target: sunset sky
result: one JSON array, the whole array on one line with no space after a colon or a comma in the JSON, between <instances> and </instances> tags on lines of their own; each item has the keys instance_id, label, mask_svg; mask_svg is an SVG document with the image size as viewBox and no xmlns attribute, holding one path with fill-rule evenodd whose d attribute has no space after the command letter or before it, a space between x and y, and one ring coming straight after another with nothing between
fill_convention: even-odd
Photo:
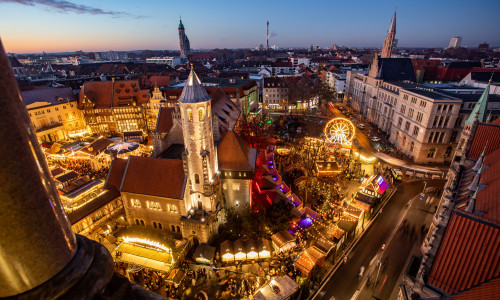
<instances>
[{"instance_id":1,"label":"sunset sky","mask_svg":"<svg viewBox=\"0 0 500 300\"><path fill-rule=\"evenodd\" d=\"M371 0L343 1L330 0L310 1L267 1L255 0L251 1L229 0L197 1L148 0L144 1L112 0L61 1L57 0L0 0L0 35L6 51L14 53L72 51L79 50L90 51L154 49L179 49L177 27L181 16L193 49L208 48L246 48L265 43L266 20L270 20L270 30L273 34L270 43L283 47L306 47L311 44L329 48L333 43L353 47L381 47L392 16L397 5L397 37L401 47L446 47L452 36L463 36L463 46L476 47L479 43L486 42L492 46L500 46L500 0L465 0L375 1Z\"/></svg>"}]
</instances>

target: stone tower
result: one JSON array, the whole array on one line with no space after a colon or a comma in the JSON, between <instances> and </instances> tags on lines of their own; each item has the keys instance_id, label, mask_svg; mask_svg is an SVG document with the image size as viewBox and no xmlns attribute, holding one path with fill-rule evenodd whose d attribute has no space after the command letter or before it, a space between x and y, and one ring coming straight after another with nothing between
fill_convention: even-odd
<instances>
[{"instance_id":1,"label":"stone tower","mask_svg":"<svg viewBox=\"0 0 500 300\"><path fill-rule=\"evenodd\" d=\"M180 50L180 56L183 57L188 57L190 53L190 43L188 38L186 34L185 33L185 29L181 19L179 25L178 30L179 34Z\"/></svg>"},{"instance_id":2,"label":"stone tower","mask_svg":"<svg viewBox=\"0 0 500 300\"><path fill-rule=\"evenodd\" d=\"M211 106L211 99L202 85L193 68L192 67L179 101L179 105L181 116L181 120L185 150L185 160L187 164L188 177L190 187L191 207L205 211L215 211L216 201L215 187L217 171L217 155L214 145Z\"/></svg>"},{"instance_id":3,"label":"stone tower","mask_svg":"<svg viewBox=\"0 0 500 300\"><path fill-rule=\"evenodd\" d=\"M381 58L390 58L393 51L396 46L396 41L395 37L396 33L396 12L395 12L389 27L386 38L384 41L383 48L381 54Z\"/></svg>"}]
</instances>

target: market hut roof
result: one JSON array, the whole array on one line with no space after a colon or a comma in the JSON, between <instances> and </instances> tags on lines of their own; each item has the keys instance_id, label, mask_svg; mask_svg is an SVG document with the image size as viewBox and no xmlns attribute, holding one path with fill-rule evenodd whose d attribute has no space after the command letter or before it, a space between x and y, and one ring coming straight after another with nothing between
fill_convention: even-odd
<instances>
[{"instance_id":1,"label":"market hut roof","mask_svg":"<svg viewBox=\"0 0 500 300\"><path fill-rule=\"evenodd\" d=\"M193 255L193 258L197 259L195 258L201 257L206 259L210 261L212 261L214 258L216 250L216 248L205 244L199 244L195 251Z\"/></svg>"},{"instance_id":2,"label":"market hut roof","mask_svg":"<svg viewBox=\"0 0 500 300\"><path fill-rule=\"evenodd\" d=\"M271 240L277 245L280 247L281 247L286 244L291 242L295 242L295 238L288 232L289 231L283 230L271 236Z\"/></svg>"}]
</instances>

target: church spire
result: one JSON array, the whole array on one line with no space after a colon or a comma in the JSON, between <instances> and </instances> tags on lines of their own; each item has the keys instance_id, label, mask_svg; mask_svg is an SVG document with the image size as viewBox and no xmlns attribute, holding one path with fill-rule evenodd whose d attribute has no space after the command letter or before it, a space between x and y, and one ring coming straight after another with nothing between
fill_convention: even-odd
<instances>
[{"instance_id":1,"label":"church spire","mask_svg":"<svg viewBox=\"0 0 500 300\"><path fill-rule=\"evenodd\" d=\"M192 103L205 102L211 99L206 90L201 84L201 82L194 70L193 66L191 64L191 70L181 95L178 101L182 103Z\"/></svg>"},{"instance_id":2,"label":"church spire","mask_svg":"<svg viewBox=\"0 0 500 300\"><path fill-rule=\"evenodd\" d=\"M395 11L389 27L388 33L393 33L395 36L396 32L396 11Z\"/></svg>"},{"instance_id":3,"label":"church spire","mask_svg":"<svg viewBox=\"0 0 500 300\"><path fill-rule=\"evenodd\" d=\"M395 37L396 33L396 11L395 11L388 30L386 38L384 41L383 47L381 55L381 58L390 58L394 49L396 46L396 41Z\"/></svg>"},{"instance_id":4,"label":"church spire","mask_svg":"<svg viewBox=\"0 0 500 300\"><path fill-rule=\"evenodd\" d=\"M465 123L469 125L473 125L473 124L476 120L479 122L486 122L488 104L489 96L490 91L491 79L490 79L487 86L484 91L479 100L474 107L473 111L471 113L467 119Z\"/></svg>"},{"instance_id":5,"label":"church spire","mask_svg":"<svg viewBox=\"0 0 500 300\"><path fill-rule=\"evenodd\" d=\"M468 205L465 210L466 211L470 213L474 213L475 207L475 203L476 201L479 188L479 186L475 191L475 192L472 197Z\"/></svg>"}]
</instances>

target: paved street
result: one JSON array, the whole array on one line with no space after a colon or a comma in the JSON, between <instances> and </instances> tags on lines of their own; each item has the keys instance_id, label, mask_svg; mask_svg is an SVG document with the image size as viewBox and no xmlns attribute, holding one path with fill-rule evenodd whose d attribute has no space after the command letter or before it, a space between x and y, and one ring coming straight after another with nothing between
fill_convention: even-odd
<instances>
[{"instance_id":1,"label":"paved street","mask_svg":"<svg viewBox=\"0 0 500 300\"><path fill-rule=\"evenodd\" d=\"M358 243L348 255L348 262L340 266L321 288L314 299L334 299L338 300L349 299L390 299L391 294L399 281L399 277L408 258L414 246L420 245L424 234L420 232L422 224L427 223L426 228L428 228L433 212L438 200L436 196L427 196L421 201L417 195L423 190L424 185L422 181L401 184L392 198L383 209L382 213L377 217L372 225ZM426 187L435 186L442 187L445 181L429 181ZM363 274L359 279L361 267L365 268ZM409 207L407 206L409 199L414 199ZM376 279L380 259L380 273ZM382 252L382 244L386 244L385 250ZM428 197L428 205L425 204ZM368 285L368 277L370 277L370 281ZM373 286L377 279L375 288ZM407 218L407 223L403 220Z\"/></svg>"}]
</instances>

